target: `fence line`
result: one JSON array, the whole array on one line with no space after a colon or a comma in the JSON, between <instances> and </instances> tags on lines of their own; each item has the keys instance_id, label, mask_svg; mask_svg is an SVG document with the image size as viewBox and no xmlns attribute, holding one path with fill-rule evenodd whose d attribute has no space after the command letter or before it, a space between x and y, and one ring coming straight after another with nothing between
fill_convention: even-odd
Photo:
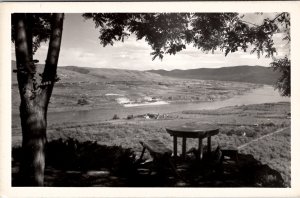
<instances>
[{"instance_id":1,"label":"fence line","mask_svg":"<svg viewBox=\"0 0 300 198\"><path fill-rule=\"evenodd\" d=\"M279 133L291 127L286 127L281 129L280 129L274 132L267 134L256 139L252 140L249 142L242 145L238 146L238 149L241 149L249 145L254 142L256 142L266 137Z\"/></svg>"}]
</instances>

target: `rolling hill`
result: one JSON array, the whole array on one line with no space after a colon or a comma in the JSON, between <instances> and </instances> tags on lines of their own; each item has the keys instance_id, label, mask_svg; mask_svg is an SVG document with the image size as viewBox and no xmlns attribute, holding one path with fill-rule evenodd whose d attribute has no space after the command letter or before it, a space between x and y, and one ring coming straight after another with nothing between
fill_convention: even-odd
<instances>
[{"instance_id":1,"label":"rolling hill","mask_svg":"<svg viewBox=\"0 0 300 198\"><path fill-rule=\"evenodd\" d=\"M157 99L171 103L194 102L205 102L213 100L224 100L238 94L242 94L258 86L258 85L247 83L219 81L208 81L170 77L161 75L154 72L106 68L95 68L71 66L57 67L57 74L60 79L55 85L52 95L49 107L50 111L63 111L84 110L100 108L113 108L118 107L117 97L124 97L133 101L143 101L145 97ZM13 112L18 112L20 101L16 73L12 73L12 106ZM45 65L37 64L37 73L42 73ZM12 69L16 69L16 63L12 60ZM82 99L87 100L86 104L81 105ZM36 82L40 82L40 77L38 77Z\"/></svg>"},{"instance_id":2,"label":"rolling hill","mask_svg":"<svg viewBox=\"0 0 300 198\"><path fill-rule=\"evenodd\" d=\"M86 82L95 83L93 82L122 81L158 81L162 79L161 75L152 72L132 70L119 69L101 68L80 67L78 66L59 66L57 69L58 76L61 80L57 83L69 83ZM12 84L17 86L17 77L16 73L12 73ZM43 64L37 64L37 72L42 74L44 66ZM16 61L12 61L12 70L16 69Z\"/></svg>"},{"instance_id":3,"label":"rolling hill","mask_svg":"<svg viewBox=\"0 0 300 198\"><path fill-rule=\"evenodd\" d=\"M253 66L232 66L234 67L210 68L204 68L185 70L173 70L169 71L163 70L148 70L151 72L159 74L163 76L167 76L172 77L190 79L210 80L231 81L244 82L273 85L281 74L273 71L271 67Z\"/></svg>"},{"instance_id":4,"label":"rolling hill","mask_svg":"<svg viewBox=\"0 0 300 198\"><path fill-rule=\"evenodd\" d=\"M253 66L239 66L216 68L204 68L184 70L180 70L178 69L169 71L165 70L152 70L144 71L126 70L116 69L98 68L94 68L71 66L66 66L64 67L58 67L58 71L59 77L63 80L60 82L81 81L88 81L92 82L106 80L140 80L147 81L160 80L161 76L188 79L213 80L243 82L252 83L273 85L279 77L280 73L273 71L271 67ZM12 83L17 84L16 75L12 75ZM42 71L43 65L38 65L38 72L41 73ZM12 61L12 68L15 69L16 65L15 61Z\"/></svg>"}]
</instances>

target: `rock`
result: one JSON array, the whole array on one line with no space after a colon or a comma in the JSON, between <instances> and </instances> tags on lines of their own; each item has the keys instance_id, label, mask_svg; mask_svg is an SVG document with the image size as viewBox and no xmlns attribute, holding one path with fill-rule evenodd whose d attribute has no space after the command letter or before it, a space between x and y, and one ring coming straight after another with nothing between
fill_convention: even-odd
<instances>
[{"instance_id":1,"label":"rock","mask_svg":"<svg viewBox=\"0 0 300 198\"><path fill-rule=\"evenodd\" d=\"M188 185L186 182L182 181L178 181L175 185L177 187L184 187Z\"/></svg>"},{"instance_id":2,"label":"rock","mask_svg":"<svg viewBox=\"0 0 300 198\"><path fill-rule=\"evenodd\" d=\"M108 171L89 171L85 174L89 176L100 177L106 177L111 173Z\"/></svg>"},{"instance_id":3,"label":"rock","mask_svg":"<svg viewBox=\"0 0 300 198\"><path fill-rule=\"evenodd\" d=\"M284 181L280 173L277 171L273 169L272 169L267 165L263 165L259 167L255 173L255 177L254 175L255 181L255 185L259 187L284 187Z\"/></svg>"},{"instance_id":4,"label":"rock","mask_svg":"<svg viewBox=\"0 0 300 198\"><path fill-rule=\"evenodd\" d=\"M238 166L240 170L239 171L240 180L246 182L248 186L255 187L285 187L284 181L280 173L277 171L269 167L268 165L264 164L257 160L251 155L244 155L240 154L239 157L239 164Z\"/></svg>"}]
</instances>

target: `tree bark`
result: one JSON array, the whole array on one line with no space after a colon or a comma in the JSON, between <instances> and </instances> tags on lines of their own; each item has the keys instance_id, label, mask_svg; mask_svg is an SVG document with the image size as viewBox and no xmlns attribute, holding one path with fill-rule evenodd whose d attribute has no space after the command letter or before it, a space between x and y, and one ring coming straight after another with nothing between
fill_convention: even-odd
<instances>
[{"instance_id":1,"label":"tree bark","mask_svg":"<svg viewBox=\"0 0 300 198\"><path fill-rule=\"evenodd\" d=\"M52 34L50 38L49 45L48 54L41 85L38 88L35 81L36 69L33 63L32 40L31 28L28 14L17 14L17 19L14 24L16 28L15 41L17 68L17 76L21 101L20 108L20 114L22 130L22 148L23 154L20 169L20 185L25 186L44 186L45 152L46 135L47 119L47 111L49 102L55 81L57 65L62 34L63 14L53 14L53 20L51 25L52 29Z\"/></svg>"},{"instance_id":2,"label":"tree bark","mask_svg":"<svg viewBox=\"0 0 300 198\"><path fill-rule=\"evenodd\" d=\"M21 177L21 186L43 186L44 184L45 153L46 133L46 128L47 124L46 117L45 108L39 104L38 104L36 100L32 101L26 100L21 101L20 110L21 121L23 140L22 139L23 158L20 169Z\"/></svg>"},{"instance_id":3,"label":"tree bark","mask_svg":"<svg viewBox=\"0 0 300 198\"><path fill-rule=\"evenodd\" d=\"M44 87L44 88L41 94L42 101L44 101L44 104L46 108L46 114L47 112L48 106L50 98L52 93L53 87L57 77L57 67L59 55L61 44L62 35L63 27L64 14L63 13L59 13L57 14L53 14L52 29L52 33L50 38L49 45L46 62L44 70L42 77L42 84L46 83L48 85Z\"/></svg>"}]
</instances>

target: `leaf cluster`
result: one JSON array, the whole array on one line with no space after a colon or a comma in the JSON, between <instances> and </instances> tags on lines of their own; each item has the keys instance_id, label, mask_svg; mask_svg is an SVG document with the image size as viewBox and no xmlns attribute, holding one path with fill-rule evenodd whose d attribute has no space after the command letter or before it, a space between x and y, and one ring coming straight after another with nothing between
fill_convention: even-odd
<instances>
[{"instance_id":1,"label":"leaf cluster","mask_svg":"<svg viewBox=\"0 0 300 198\"><path fill-rule=\"evenodd\" d=\"M95 27L100 29L100 43L104 46L109 45L107 44L113 45L115 41L122 41L131 34L136 34L137 40L144 39L152 47L153 51L151 54L154 60L156 57L163 58L163 54L173 54L186 48L185 44L191 40L188 30L189 21L188 20L189 13L109 13L111 14L103 13L87 13L82 15L86 19L92 19L95 23Z\"/></svg>"},{"instance_id":2,"label":"leaf cluster","mask_svg":"<svg viewBox=\"0 0 300 198\"><path fill-rule=\"evenodd\" d=\"M164 54L174 55L178 52L186 48L186 44L192 44L199 49L205 51L214 50L223 43L224 31L231 19L237 16L237 13L134 13L130 14L126 13L87 13L82 15L86 19L92 19L95 23L95 27L100 29L100 43L104 46L109 45L107 44L113 45L115 41L122 41L131 34L135 34L138 40L144 39L150 45L153 50L151 54L153 56L153 60L158 56L161 60Z\"/></svg>"},{"instance_id":3,"label":"leaf cluster","mask_svg":"<svg viewBox=\"0 0 300 198\"><path fill-rule=\"evenodd\" d=\"M281 74L275 85L275 88L279 90L282 96L286 96L290 97L291 95L291 87L290 76L291 64L290 60L286 55L285 57L280 59L276 59L270 64L272 68L276 71L279 71Z\"/></svg>"},{"instance_id":4,"label":"leaf cluster","mask_svg":"<svg viewBox=\"0 0 300 198\"><path fill-rule=\"evenodd\" d=\"M290 40L289 33L289 13L279 13L273 20L266 18L261 25L257 25L246 22L242 20L238 13L86 13L82 15L86 19L92 19L95 23L95 27L100 29L100 43L104 46L109 44L113 45L115 41L122 41L131 34L136 34L137 40L144 39L150 45L153 50L152 54L153 60L157 57L162 59L165 54L175 55L178 52L182 51L189 44L203 51L214 51L219 48L224 51L226 55L231 52L235 52L239 50L245 51L251 46L253 46L251 53L257 53L258 58L265 53L267 58L273 56L276 50L272 36L280 31L287 33L286 40ZM280 29L284 26L284 30Z\"/></svg>"},{"instance_id":5,"label":"leaf cluster","mask_svg":"<svg viewBox=\"0 0 300 198\"><path fill-rule=\"evenodd\" d=\"M32 43L32 51L34 55L35 51L36 52L42 42L48 42L46 41L50 38L51 30L51 14L49 13L34 13L36 14L27 13L26 15L25 13L26 25L28 26L26 26L28 38L32 39L33 40L28 42ZM15 26L18 15L18 13L15 13L11 15L11 29L12 27L11 36L12 42L14 42L16 31L17 31Z\"/></svg>"},{"instance_id":6,"label":"leaf cluster","mask_svg":"<svg viewBox=\"0 0 300 198\"><path fill-rule=\"evenodd\" d=\"M224 44L222 47L225 51L225 56L230 52L234 52L242 49L245 53L249 46L254 46L250 53L257 53L258 59L262 54L266 53L266 57L269 57L276 53L276 49L274 46L274 42L272 38L273 34L278 31L278 27L276 23L274 23L268 19L265 19L262 25L258 26L250 26L243 21L239 19L235 19L233 23L232 23L226 28L226 32L227 36L224 40Z\"/></svg>"}]
</instances>

